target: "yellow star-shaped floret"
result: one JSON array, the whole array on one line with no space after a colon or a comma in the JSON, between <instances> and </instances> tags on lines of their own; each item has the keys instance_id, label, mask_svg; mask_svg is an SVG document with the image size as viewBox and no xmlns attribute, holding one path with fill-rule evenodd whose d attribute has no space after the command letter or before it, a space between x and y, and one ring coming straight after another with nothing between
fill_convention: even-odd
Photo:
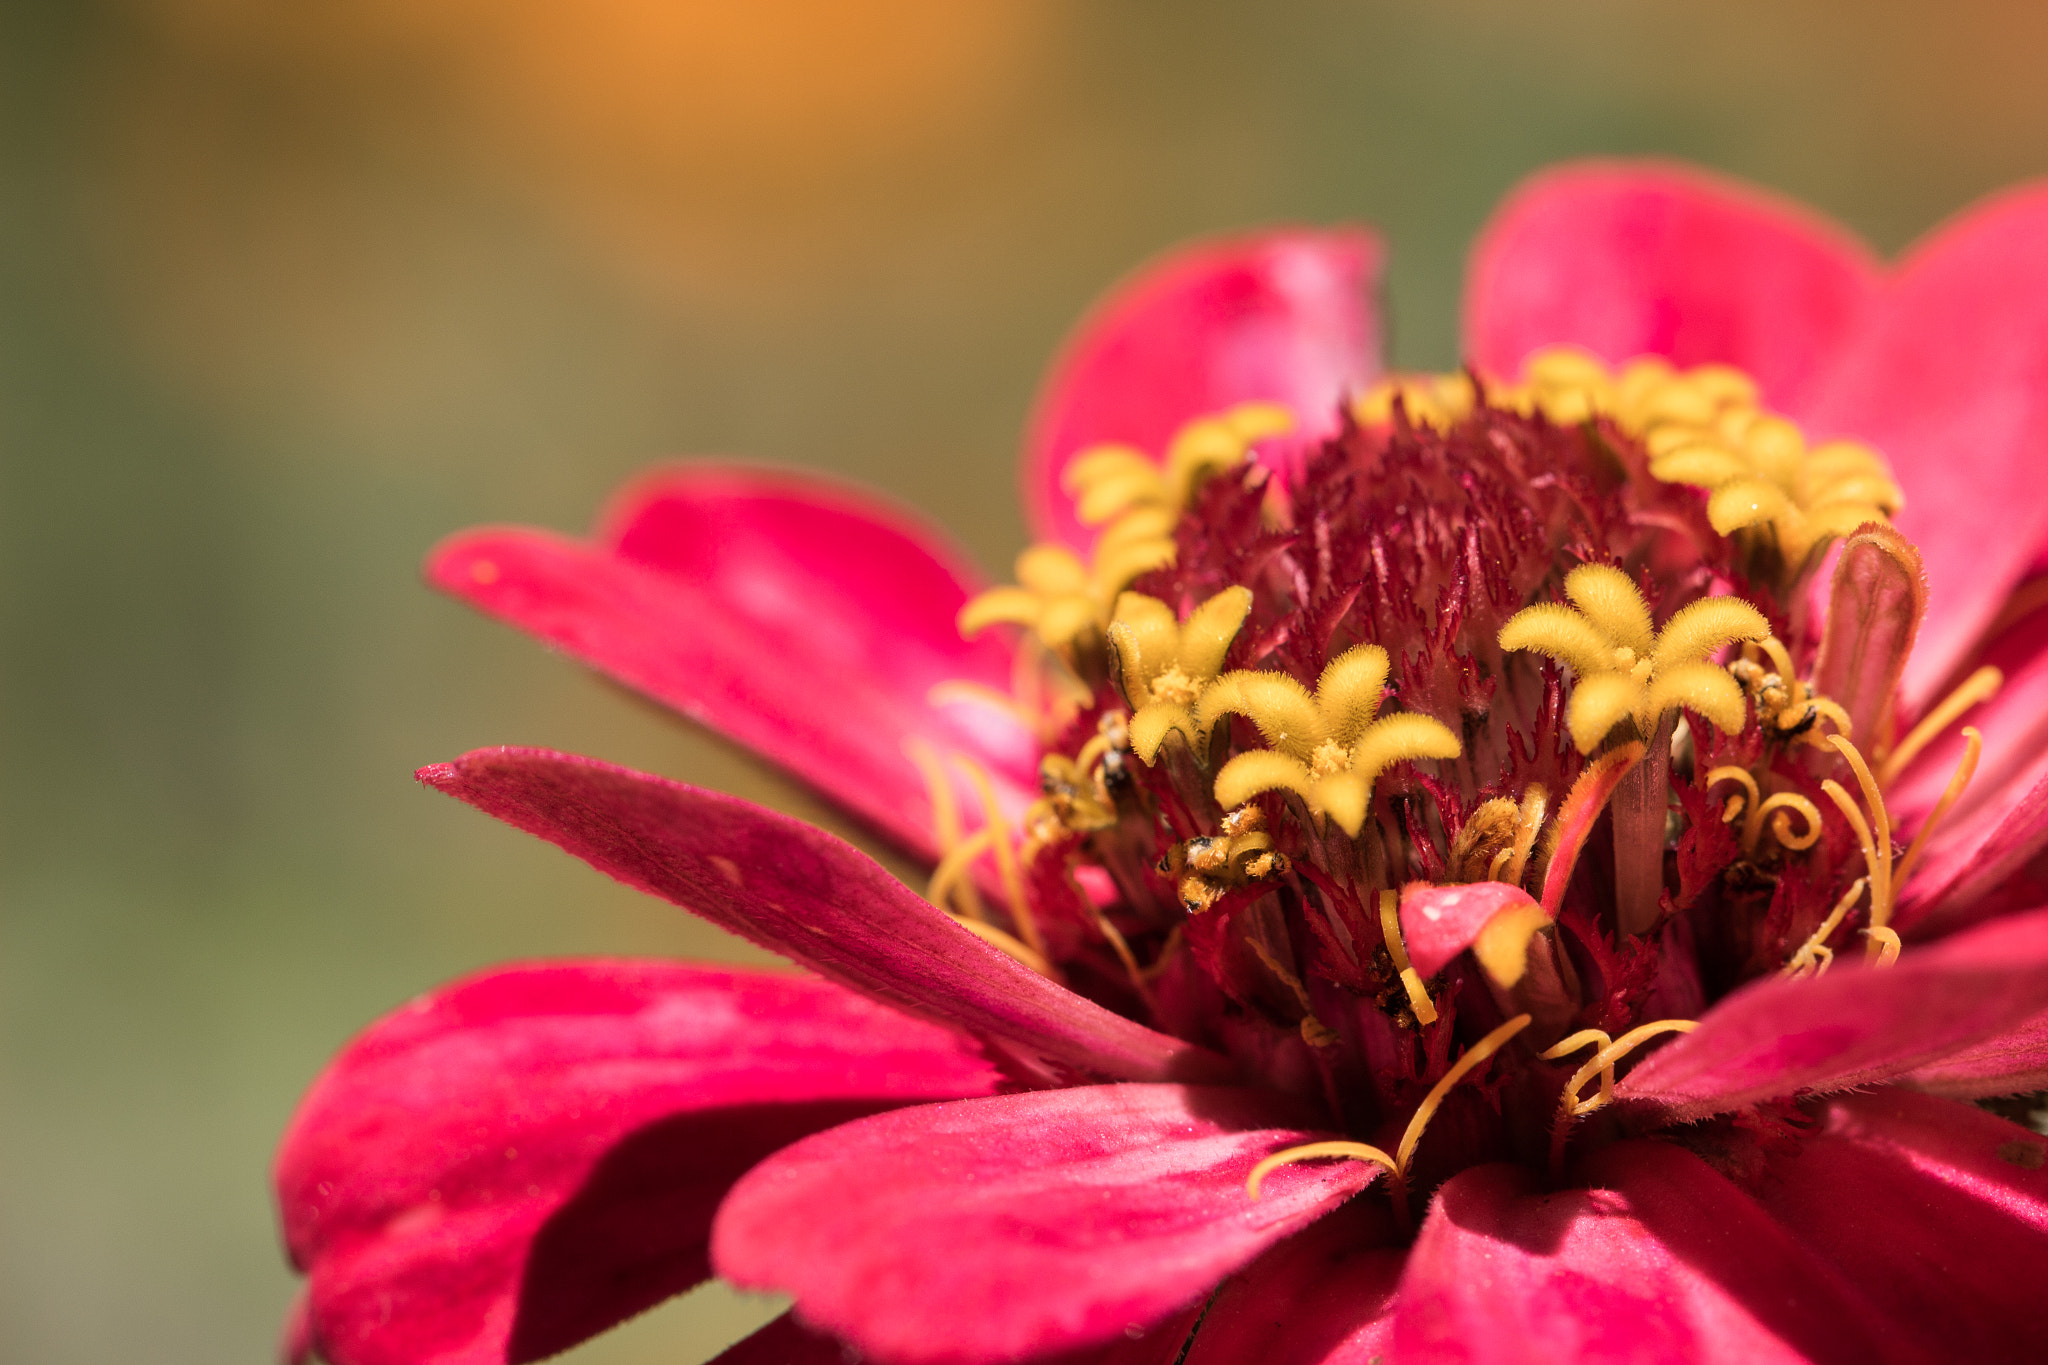
<instances>
[{"instance_id":1,"label":"yellow star-shaped floret","mask_svg":"<svg viewBox=\"0 0 2048 1365\"><path fill-rule=\"evenodd\" d=\"M1251 718L1270 748L1236 755L1218 772L1214 795L1225 808L1237 807L1265 790L1290 790L1301 796L1313 812L1333 819L1347 834L1356 835L1362 827L1375 780L1391 764L1425 758L1453 759L1463 752L1459 739L1438 720L1419 714L1378 715L1390 663L1385 650L1369 643L1349 649L1325 666L1313 695L1290 675L1274 672L1234 671L1218 679L1201 696L1195 720L1206 730L1227 713Z\"/></svg>"},{"instance_id":2,"label":"yellow star-shaped floret","mask_svg":"<svg viewBox=\"0 0 2048 1365\"><path fill-rule=\"evenodd\" d=\"M1294 421L1287 407L1251 402L1189 423L1173 438L1163 464L1129 445L1103 445L1080 452L1062 473L1062 483L1076 498L1076 517L1086 525L1105 525L1088 563L1063 545L1039 544L1027 548L1016 561L1016 585L988 589L964 605L957 619L961 633L971 636L992 624L1006 622L1027 627L1054 651L1066 651L1107 628L1119 593L1142 574L1175 562L1175 527L1204 478L1246 460L1254 443L1290 430Z\"/></svg>"},{"instance_id":3,"label":"yellow star-shaped floret","mask_svg":"<svg viewBox=\"0 0 2048 1365\"><path fill-rule=\"evenodd\" d=\"M1654 631L1648 606L1628 575L1613 566L1590 564L1573 569L1564 582L1569 605L1547 602L1523 609L1502 626L1498 642L1504 650L1533 650L1570 666L1576 674L1566 722L1578 751L1590 755L1615 727L1632 719L1640 736L1650 736L1664 712L1680 706L1694 711L1725 732L1740 731L1747 716L1743 689L1727 671L1707 661L1712 654L1735 640L1759 640L1769 635L1769 623L1753 605L1736 597L1707 598L1678 610L1660 631Z\"/></svg>"},{"instance_id":4,"label":"yellow star-shaped floret","mask_svg":"<svg viewBox=\"0 0 2048 1365\"><path fill-rule=\"evenodd\" d=\"M1120 594L1108 633L1114 678L1133 712L1128 728L1132 748L1145 763L1152 764L1167 735L1178 729L1192 746L1205 736L1208 728L1197 723L1193 710L1204 689L1215 679L1228 649L1252 606L1252 593L1236 585L1204 601L1183 624L1165 602L1132 591Z\"/></svg>"}]
</instances>

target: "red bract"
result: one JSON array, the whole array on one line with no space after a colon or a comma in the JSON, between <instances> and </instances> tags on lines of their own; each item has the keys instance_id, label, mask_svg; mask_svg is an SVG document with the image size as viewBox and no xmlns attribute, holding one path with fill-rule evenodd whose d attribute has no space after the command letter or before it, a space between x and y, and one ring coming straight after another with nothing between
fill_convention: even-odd
<instances>
[{"instance_id":1,"label":"red bract","mask_svg":"<svg viewBox=\"0 0 2048 1365\"><path fill-rule=\"evenodd\" d=\"M345 1365L500 1365L555 1352L710 1275L794 1294L796 1309L722 1360L956 1363L2029 1360L2048 1336L2048 1141L1972 1102L2048 1086L2048 487L2048 189L2012 193L1966 214L1891 267L1797 207L1679 167L1595 163L1546 173L1510 198L1474 251L1465 377L1373 385L1375 244L1362 234L1279 233L1197 248L1139 277L1093 316L1054 373L1026 452L1027 505L1046 539L990 594L934 532L861 494L794 475L687 465L636 484L589 542L513 528L457 536L429 561L434 583L781 762L938 867L927 901L839 839L742 802L580 757L502 748L421 770L421 780L811 969L808 976L607 961L508 968L449 987L376 1025L341 1054L294 1117L276 1173L289 1248L309 1280L288 1347Z\"/></svg>"}]
</instances>

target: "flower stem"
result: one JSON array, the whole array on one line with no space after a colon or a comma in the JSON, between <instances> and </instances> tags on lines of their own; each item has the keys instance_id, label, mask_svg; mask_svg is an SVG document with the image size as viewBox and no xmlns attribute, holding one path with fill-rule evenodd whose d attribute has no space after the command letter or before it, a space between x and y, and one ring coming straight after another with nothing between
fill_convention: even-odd
<instances>
[{"instance_id":1,"label":"flower stem","mask_svg":"<svg viewBox=\"0 0 2048 1365\"><path fill-rule=\"evenodd\" d=\"M1626 934L1639 935L1647 931L1658 918L1663 887L1663 861L1669 790L1670 742L1678 713L1666 710L1649 740L1642 760L1623 777L1612 799L1617 927Z\"/></svg>"}]
</instances>

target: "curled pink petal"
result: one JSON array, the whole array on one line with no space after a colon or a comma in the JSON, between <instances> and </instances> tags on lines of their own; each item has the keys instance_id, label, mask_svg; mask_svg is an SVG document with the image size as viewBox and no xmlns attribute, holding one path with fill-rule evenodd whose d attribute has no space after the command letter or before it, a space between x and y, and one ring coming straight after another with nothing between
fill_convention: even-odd
<instances>
[{"instance_id":1,"label":"curled pink petal","mask_svg":"<svg viewBox=\"0 0 2048 1365\"><path fill-rule=\"evenodd\" d=\"M1709 1009L1696 1030L1662 1046L1619 1083L1617 1096L1658 1106L1670 1120L1685 1120L1805 1090L1835 1090L1887 1081L1987 1044L2039 1014L2048 1000L2048 911L2037 911L1991 923L1931 947L1912 947L1889 969L1865 968L1846 952L1834 970L1815 979L1763 979L1737 991Z\"/></svg>"},{"instance_id":2,"label":"curled pink petal","mask_svg":"<svg viewBox=\"0 0 2048 1365\"><path fill-rule=\"evenodd\" d=\"M924 776L906 752L906 741L921 740L939 754L961 752L985 766L1015 810L1035 794L1036 737L1012 717L986 704L932 701L933 686L959 680L1008 693L1010 650L994 636L962 641L954 619L980 578L937 533L872 497L816 478L723 466L690 466L650 475L626 489L592 542L516 527L465 531L440 545L426 563L430 582L484 612L527 630L591 666L780 763L925 857L939 856Z\"/></svg>"},{"instance_id":3,"label":"curled pink petal","mask_svg":"<svg viewBox=\"0 0 2048 1365\"><path fill-rule=\"evenodd\" d=\"M1226 1062L1209 1051L1153 1031L1069 992L973 935L848 844L807 824L730 797L587 759L543 750L481 750L419 772L421 781L557 845L618 880L671 902L887 1004L945 1022L1082 1076L1127 1079L1216 1079L1230 1074Z\"/></svg>"},{"instance_id":4,"label":"curled pink petal","mask_svg":"<svg viewBox=\"0 0 2048 1365\"><path fill-rule=\"evenodd\" d=\"M1377 237L1356 228L1328 231L1280 230L1194 244L1143 268L1095 308L1070 337L1042 386L1025 445L1022 473L1024 504L1035 537L1085 548L1095 534L1076 520L1059 476L1074 453L1097 443L1122 442L1157 456L1186 421L1255 399L1282 403L1294 409L1299 437L1318 437L1336 430L1339 404L1348 391L1369 381L1378 371L1381 336L1374 303L1384 254Z\"/></svg>"},{"instance_id":5,"label":"curled pink petal","mask_svg":"<svg viewBox=\"0 0 2048 1365\"><path fill-rule=\"evenodd\" d=\"M1496 915L1521 907L1537 908L1537 901L1519 887L1497 882L1479 882L1440 886L1418 885L1403 890L1400 905L1400 927L1411 965L1424 977L1434 976L1475 941Z\"/></svg>"},{"instance_id":6,"label":"curled pink petal","mask_svg":"<svg viewBox=\"0 0 2048 1365\"><path fill-rule=\"evenodd\" d=\"M1649 352L1686 366L1715 362L1739 366L1756 378L1774 407L1797 412L1816 377L1860 321L1879 283L1878 270L1867 248L1842 229L1790 201L1692 167L1658 161L1588 161L1552 168L1527 181L1496 211L1473 250L1467 281L1465 332L1469 356L1484 370L1513 377L1531 351L1564 343L1579 345L1615 363Z\"/></svg>"},{"instance_id":7,"label":"curled pink petal","mask_svg":"<svg viewBox=\"0 0 2048 1365\"><path fill-rule=\"evenodd\" d=\"M1849 436L1872 444L1887 456L1908 499L1895 523L1922 553L1929 580L1929 610L1901 687L1909 711L1925 707L2002 605L2048 535L2048 185L2008 191L1961 214L1914 249L1903 261L1880 306L1840 356L1806 414L1815 437Z\"/></svg>"},{"instance_id":8,"label":"curled pink petal","mask_svg":"<svg viewBox=\"0 0 2048 1365\"><path fill-rule=\"evenodd\" d=\"M1392 1306L1406 1256L1393 1237L1386 1210L1359 1201L1340 1208L1270 1250L1223 1285L1204 1317L1185 1365L1365 1365L1391 1358Z\"/></svg>"},{"instance_id":9,"label":"curled pink petal","mask_svg":"<svg viewBox=\"0 0 2048 1365\"><path fill-rule=\"evenodd\" d=\"M1828 1103L1821 1132L1801 1143L1799 1152L1762 1191L1761 1202L1798 1238L1883 1306L1889 1326L1919 1343L1931 1360L2020 1361L2037 1358L2048 1335L2048 1296L2041 1293L2040 1268L2048 1263L2048 1139L1968 1105L1890 1088L1873 1094L1840 1097Z\"/></svg>"},{"instance_id":10,"label":"curled pink petal","mask_svg":"<svg viewBox=\"0 0 2048 1365\"><path fill-rule=\"evenodd\" d=\"M1498 1165L1469 1168L1443 1186L1412 1249L1396 1303L1391 1359L1436 1365L1659 1365L1847 1365L1920 1358L1886 1340L1876 1310L1822 1259L1803 1248L1740 1190L1688 1153L1661 1144L1629 1143L1607 1149L1588 1171L1593 1188L1546 1191L1522 1168Z\"/></svg>"},{"instance_id":11,"label":"curled pink petal","mask_svg":"<svg viewBox=\"0 0 2048 1365\"><path fill-rule=\"evenodd\" d=\"M1316 1138L1293 1103L1271 1091L1126 1084L1041 1092L930 1106L841 1127L785 1150L734 1188L713 1229L713 1261L721 1275L741 1286L793 1292L798 1314L877 1358L905 1365L954 1365L1022 1359L1135 1334L1201 1298L1217 1281L1367 1185L1379 1168L1348 1161L1281 1167L1254 1202L1244 1188L1250 1169L1266 1154Z\"/></svg>"},{"instance_id":12,"label":"curled pink petal","mask_svg":"<svg viewBox=\"0 0 2048 1365\"><path fill-rule=\"evenodd\" d=\"M379 1022L340 1053L301 1104L279 1150L276 1179L288 1249L310 1282L290 1347L295 1358L315 1349L334 1365L499 1365L549 1356L705 1278L709 1219L733 1180L765 1155L818 1129L904 1103L991 1093L1000 1079L969 1039L809 977L658 963L588 961L505 968L441 989Z\"/></svg>"}]
</instances>

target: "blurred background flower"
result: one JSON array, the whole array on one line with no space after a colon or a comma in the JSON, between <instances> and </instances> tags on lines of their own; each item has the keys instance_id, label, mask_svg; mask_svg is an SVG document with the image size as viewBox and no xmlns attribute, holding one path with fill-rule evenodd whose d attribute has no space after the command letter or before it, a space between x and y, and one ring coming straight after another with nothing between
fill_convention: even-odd
<instances>
[{"instance_id":1,"label":"blurred background flower","mask_svg":"<svg viewBox=\"0 0 2048 1365\"><path fill-rule=\"evenodd\" d=\"M941 518L992 569L1023 543L1011 473L1015 440L1043 359L1086 302L1142 258L1184 236L1273 220L1372 219L1390 238L1394 362L1412 368L1455 364L1456 292L1468 238L1505 187L1541 163L1586 152L1671 152L1782 188L1892 249L1982 191L2048 168L2048 11L2015 0L1671 3L1615 0L1064 4L1054 0L299 0L17 0L0 11L0 1150L0 1359L175 1364L262 1359L289 1291L264 1187L271 1146L300 1090L351 1030L418 990L485 962L569 952L759 956L413 785L412 768L488 742L554 745L739 793L864 839L808 794L417 586L418 556L444 531L490 519L579 528L628 471L673 452L740 453L856 474ZM578 1365L703 1359L773 1310L710 1289L570 1355Z\"/></svg>"}]
</instances>

